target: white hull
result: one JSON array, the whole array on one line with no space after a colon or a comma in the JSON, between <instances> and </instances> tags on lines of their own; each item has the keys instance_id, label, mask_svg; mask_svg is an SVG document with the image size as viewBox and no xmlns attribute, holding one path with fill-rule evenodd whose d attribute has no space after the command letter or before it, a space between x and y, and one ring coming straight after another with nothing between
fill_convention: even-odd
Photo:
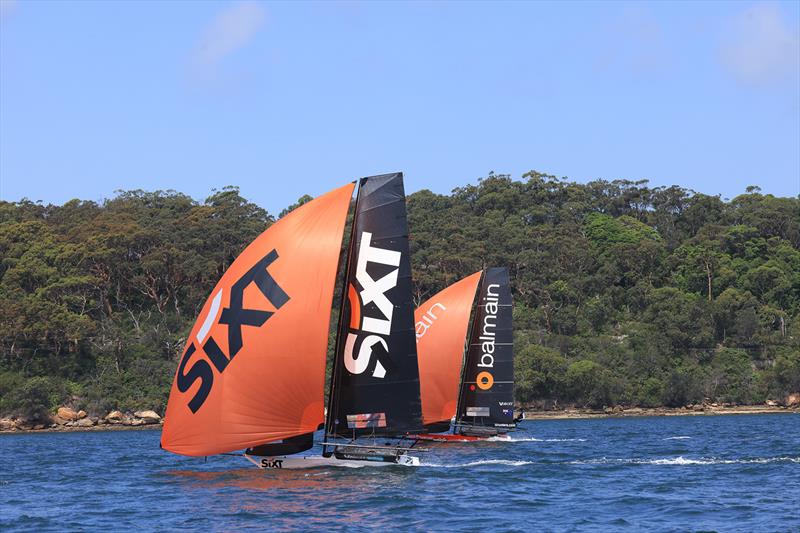
<instances>
[{"instance_id":1,"label":"white hull","mask_svg":"<svg viewBox=\"0 0 800 533\"><path fill-rule=\"evenodd\" d=\"M245 454L244 457L260 469L301 469L327 467L342 467L351 468L397 466L419 466L420 462L418 457L403 454L395 457L396 461L385 461L382 457L379 461L377 456L370 459L339 459L334 456L326 457L321 455L264 457L252 456Z\"/></svg>"}]
</instances>

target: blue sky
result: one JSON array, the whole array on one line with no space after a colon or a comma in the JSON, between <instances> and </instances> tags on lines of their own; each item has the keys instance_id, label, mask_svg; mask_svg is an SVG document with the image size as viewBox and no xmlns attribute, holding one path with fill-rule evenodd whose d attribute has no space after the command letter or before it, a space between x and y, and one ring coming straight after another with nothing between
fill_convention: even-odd
<instances>
[{"instance_id":1,"label":"blue sky","mask_svg":"<svg viewBox=\"0 0 800 533\"><path fill-rule=\"evenodd\" d=\"M72 198L100 200L120 189L175 189L201 199L225 184L239 185L244 195L275 214L304 193L316 195L359 176L404 170L408 192L425 188L444 193L494 171L519 176L532 168L583 182L599 178L650 179L653 185L678 185L731 198L755 183L768 193L793 196L800 193L800 3L577 3L426 3L90 2L0 0L0 199L30 198L59 204Z\"/></svg>"}]
</instances>

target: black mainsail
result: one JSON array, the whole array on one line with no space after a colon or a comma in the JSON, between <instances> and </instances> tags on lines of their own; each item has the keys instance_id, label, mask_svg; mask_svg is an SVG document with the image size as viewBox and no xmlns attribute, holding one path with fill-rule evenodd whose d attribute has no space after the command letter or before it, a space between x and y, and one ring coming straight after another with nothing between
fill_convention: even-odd
<instances>
[{"instance_id":1,"label":"black mainsail","mask_svg":"<svg viewBox=\"0 0 800 533\"><path fill-rule=\"evenodd\" d=\"M515 428L513 399L514 377L512 315L512 304L508 268L490 268L485 270L479 287L464 365L456 415L455 432L467 435L497 434Z\"/></svg>"},{"instance_id":2,"label":"black mainsail","mask_svg":"<svg viewBox=\"0 0 800 533\"><path fill-rule=\"evenodd\" d=\"M331 381L331 388L326 425L326 435L354 438L361 435L384 435L399 436L422 429L420 392L414 323L408 231L402 172L360 179L344 288L347 296L342 307Z\"/></svg>"}]
</instances>

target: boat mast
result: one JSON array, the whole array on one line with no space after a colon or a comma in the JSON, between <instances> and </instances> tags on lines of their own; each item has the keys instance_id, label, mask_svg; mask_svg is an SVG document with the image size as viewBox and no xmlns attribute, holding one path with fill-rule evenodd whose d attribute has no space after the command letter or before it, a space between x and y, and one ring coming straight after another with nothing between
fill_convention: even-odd
<instances>
[{"instance_id":1,"label":"boat mast","mask_svg":"<svg viewBox=\"0 0 800 533\"><path fill-rule=\"evenodd\" d=\"M349 288L348 283L352 257L359 201L363 183L369 178L358 179L358 188L354 205L350 236L347 246L341 288L340 300L338 308L338 317L329 389L328 405L324 428L324 442L328 441L328 435L335 437L335 419L338 403L338 398L334 390L341 367L338 363L342 345L340 337L342 330L343 311ZM327 445L323 445L323 456L327 457L332 454Z\"/></svg>"}]
</instances>

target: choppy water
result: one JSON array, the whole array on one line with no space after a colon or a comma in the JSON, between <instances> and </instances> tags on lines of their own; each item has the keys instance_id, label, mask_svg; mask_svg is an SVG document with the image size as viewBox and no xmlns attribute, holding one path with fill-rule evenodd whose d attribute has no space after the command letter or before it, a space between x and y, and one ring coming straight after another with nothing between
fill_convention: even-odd
<instances>
[{"instance_id":1,"label":"choppy water","mask_svg":"<svg viewBox=\"0 0 800 533\"><path fill-rule=\"evenodd\" d=\"M133 431L0 435L0 531L156 530L320 530L521 531L800 531L800 414L773 415L526 421L512 442L431 445L431 451L421 455L428 466L348 469L330 468L300 471L259 471L238 457L215 457L208 460L183 458L160 451L158 431Z\"/></svg>"}]
</instances>

